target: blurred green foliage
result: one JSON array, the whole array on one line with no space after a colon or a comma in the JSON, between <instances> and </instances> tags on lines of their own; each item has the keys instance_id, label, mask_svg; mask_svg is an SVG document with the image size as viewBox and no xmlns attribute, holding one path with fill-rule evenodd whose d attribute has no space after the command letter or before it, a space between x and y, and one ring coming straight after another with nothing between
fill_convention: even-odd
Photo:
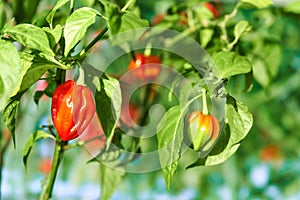
<instances>
[{"instance_id":1,"label":"blurred green foliage","mask_svg":"<svg viewBox=\"0 0 300 200\"><path fill-rule=\"evenodd\" d=\"M247 77L237 75L229 81L227 88L238 100L242 100L249 108L254 117L254 124L250 132L235 155L223 164L212 167L199 167L184 171L185 164L183 160L175 177L171 191L168 193L161 174L157 172L153 172L146 174L127 174L123 183L111 199L147 199L151 196L155 199L249 199L295 199L300 198L299 186L300 160L300 57L300 15L297 9L285 9L284 5L276 5L269 8L260 10L250 9L242 9L231 23L233 28L238 21L247 20L252 25L253 31L241 40L236 51L251 58L256 62L253 71L254 85L243 88L252 92L247 93L239 87L233 87L238 84L245 84ZM49 99L41 102L38 108L33 101L33 89L22 98L18 126L18 146L14 150L11 144L6 155L3 176L2 194L5 199L23 197L34 199L39 192L40 185L43 175L38 163L45 158L51 157L51 148L53 144L47 140L37 144L31 155L27 173L23 173L22 154L24 144L28 135L49 119ZM65 198L81 199L88 198L92 199L98 197L99 172L97 164L85 164L91 156L81 148L70 151L63 161L54 193L54 197L63 197L59 187L68 188L69 192L65 193ZM158 14L163 14L181 6L182 1L148 1L138 0L137 4L142 17L150 21ZM234 5L227 1L222 3L222 13L230 13ZM44 22L39 20L39 16L44 14L39 12L35 19L38 25ZM208 51L218 45L207 44ZM25 20L31 20L32 9ZM94 1L81 1L83 5ZM90 30L90 35L97 30ZM39 6L48 7L47 4Z\"/></svg>"}]
</instances>

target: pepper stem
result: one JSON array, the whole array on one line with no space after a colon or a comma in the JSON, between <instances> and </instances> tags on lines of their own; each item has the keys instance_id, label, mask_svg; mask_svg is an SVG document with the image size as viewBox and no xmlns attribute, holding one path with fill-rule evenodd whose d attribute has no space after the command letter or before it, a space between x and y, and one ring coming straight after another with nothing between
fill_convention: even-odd
<instances>
[{"instance_id":1,"label":"pepper stem","mask_svg":"<svg viewBox=\"0 0 300 200\"><path fill-rule=\"evenodd\" d=\"M51 170L46 178L46 179L42 186L42 191L40 195L39 200L47 200L51 198L53 188L57 173L59 166L63 157L64 150L64 146L66 146L68 142L65 142L61 140L58 134L56 134L56 141L52 163ZM57 85L58 85L62 84L65 80L66 76L66 70L63 70L58 68L56 72L56 81Z\"/></svg>"},{"instance_id":2,"label":"pepper stem","mask_svg":"<svg viewBox=\"0 0 300 200\"><path fill-rule=\"evenodd\" d=\"M57 173L59 166L62 160L64 151L64 147L66 144L67 143L60 140L56 140L56 144L55 146L54 153L51 170L48 175L46 181L42 187L42 191L40 195L39 200L47 200L51 198L53 188Z\"/></svg>"},{"instance_id":3,"label":"pepper stem","mask_svg":"<svg viewBox=\"0 0 300 200\"><path fill-rule=\"evenodd\" d=\"M90 43L85 47L84 51L83 51L79 54L81 55L87 52L99 41L108 30L108 28L106 25L102 30L91 42L92 43Z\"/></svg>"},{"instance_id":4,"label":"pepper stem","mask_svg":"<svg viewBox=\"0 0 300 200\"><path fill-rule=\"evenodd\" d=\"M152 48L152 44L153 43L149 42L146 47L144 53L145 56L150 56L151 54Z\"/></svg>"},{"instance_id":5,"label":"pepper stem","mask_svg":"<svg viewBox=\"0 0 300 200\"><path fill-rule=\"evenodd\" d=\"M202 111L203 115L207 115L208 113L207 103L206 94L206 89L203 89L202 94L202 100L203 106Z\"/></svg>"}]
</instances>

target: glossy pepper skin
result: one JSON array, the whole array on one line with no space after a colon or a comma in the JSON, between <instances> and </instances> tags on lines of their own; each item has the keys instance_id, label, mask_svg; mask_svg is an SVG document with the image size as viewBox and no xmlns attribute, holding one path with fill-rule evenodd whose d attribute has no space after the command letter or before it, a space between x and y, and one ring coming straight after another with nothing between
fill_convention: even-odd
<instances>
[{"instance_id":1,"label":"glossy pepper skin","mask_svg":"<svg viewBox=\"0 0 300 200\"><path fill-rule=\"evenodd\" d=\"M205 115L200 111L194 111L189 115L188 120L188 136L189 138L192 142L194 150L198 151L201 150L205 151L210 150L210 149L215 143L215 142L219 135L220 131L220 126L218 121L214 116L210 115L209 114Z\"/></svg>"},{"instance_id":2,"label":"glossy pepper skin","mask_svg":"<svg viewBox=\"0 0 300 200\"><path fill-rule=\"evenodd\" d=\"M138 52L135 56L135 60L131 59L129 65L128 69L134 71L132 71L134 76L138 79L142 81L146 81L153 80L157 77L159 76L161 69L161 59L157 56L151 55L153 56L149 56L139 53Z\"/></svg>"},{"instance_id":3,"label":"glossy pepper skin","mask_svg":"<svg viewBox=\"0 0 300 200\"><path fill-rule=\"evenodd\" d=\"M95 113L95 104L93 96L91 90L87 87L81 85L77 85L73 80L69 80L58 86L54 92L52 99L52 104L51 108L52 120L55 127L60 137L63 141L68 141L77 138L84 130L87 126L91 120Z\"/></svg>"}]
</instances>

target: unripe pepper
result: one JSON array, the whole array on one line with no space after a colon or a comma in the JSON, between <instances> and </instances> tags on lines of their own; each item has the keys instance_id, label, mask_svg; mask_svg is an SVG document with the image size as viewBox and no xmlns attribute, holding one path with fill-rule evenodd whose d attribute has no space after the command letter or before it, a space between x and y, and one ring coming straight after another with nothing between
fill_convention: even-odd
<instances>
[{"instance_id":1,"label":"unripe pepper","mask_svg":"<svg viewBox=\"0 0 300 200\"><path fill-rule=\"evenodd\" d=\"M207 151L208 150L215 144L215 142L219 135L220 130L220 126L218 120L213 116L208 114L204 114L200 111L194 111L189 115L188 120L188 136L191 141L193 145L194 150L198 151L201 150Z\"/></svg>"},{"instance_id":2,"label":"unripe pepper","mask_svg":"<svg viewBox=\"0 0 300 200\"><path fill-rule=\"evenodd\" d=\"M91 120L95 113L95 104L93 96L91 90L87 87L81 85L77 85L73 80L69 80L58 86L54 92L52 99L52 104L51 108L52 120L55 127L60 137L63 141L68 141L77 138L84 130L87 126Z\"/></svg>"},{"instance_id":3,"label":"unripe pepper","mask_svg":"<svg viewBox=\"0 0 300 200\"><path fill-rule=\"evenodd\" d=\"M139 53L138 52L135 56L135 60L131 59L129 65L128 69L131 70L133 70L133 75L138 79L144 81L154 80L155 78L159 76L161 69L161 59L157 56L151 55L153 56L149 56Z\"/></svg>"}]
</instances>

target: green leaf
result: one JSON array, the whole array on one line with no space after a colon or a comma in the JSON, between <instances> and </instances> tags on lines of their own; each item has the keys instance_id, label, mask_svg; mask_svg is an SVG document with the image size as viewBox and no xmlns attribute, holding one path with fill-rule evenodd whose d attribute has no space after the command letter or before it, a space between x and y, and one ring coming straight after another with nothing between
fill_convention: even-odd
<instances>
[{"instance_id":1,"label":"green leaf","mask_svg":"<svg viewBox=\"0 0 300 200\"><path fill-rule=\"evenodd\" d=\"M102 75L100 82L101 86L100 90L101 91L97 90L95 95L96 107L105 135L106 133L107 139L107 148L109 148L112 137L113 137L115 128L120 116L122 99L121 98L121 91L120 86L118 80L113 78L106 75Z\"/></svg>"},{"instance_id":2,"label":"green leaf","mask_svg":"<svg viewBox=\"0 0 300 200\"><path fill-rule=\"evenodd\" d=\"M50 138L54 140L55 140L55 137L52 135L46 132L39 130L30 135L26 142L23 152L23 162L25 166L26 169L27 165L27 161L30 154L31 150L38 139L44 138L42 139Z\"/></svg>"},{"instance_id":3,"label":"green leaf","mask_svg":"<svg viewBox=\"0 0 300 200\"><path fill-rule=\"evenodd\" d=\"M248 21L243 20L241 21L240 21L236 24L234 28L234 32L235 40L237 40L243 35L251 30L251 27Z\"/></svg>"},{"instance_id":4,"label":"green leaf","mask_svg":"<svg viewBox=\"0 0 300 200\"><path fill-rule=\"evenodd\" d=\"M62 63L61 63L57 60L56 59L54 56L46 54L42 52L40 54L39 52L39 57L43 59L45 59L41 61L44 62L48 61L48 63L50 62L51 64L55 64L58 66L56 67L62 69L67 70L72 68L72 65L65 65Z\"/></svg>"},{"instance_id":5,"label":"green leaf","mask_svg":"<svg viewBox=\"0 0 300 200\"><path fill-rule=\"evenodd\" d=\"M9 102L6 106L2 112L2 117L4 122L9 130L11 134L14 146L14 147L16 146L15 137L15 132L16 120L18 111L19 101L20 100L19 98L14 100L9 101Z\"/></svg>"},{"instance_id":6,"label":"green leaf","mask_svg":"<svg viewBox=\"0 0 300 200\"><path fill-rule=\"evenodd\" d=\"M35 57L30 54L29 54L22 52L20 54L23 68L26 68L23 66L27 66L18 92L21 92L27 89L37 82L47 70L57 68L67 69L68 67L61 64L53 57L42 53L38 55L42 56L44 57Z\"/></svg>"},{"instance_id":7,"label":"green leaf","mask_svg":"<svg viewBox=\"0 0 300 200\"><path fill-rule=\"evenodd\" d=\"M148 22L146 20L142 19L134 13L129 11L125 12L121 12L116 8L114 9L113 9L109 15L109 22L110 34L113 35L126 31L131 30L137 28L144 28L149 26Z\"/></svg>"},{"instance_id":8,"label":"green leaf","mask_svg":"<svg viewBox=\"0 0 300 200\"><path fill-rule=\"evenodd\" d=\"M40 28L36 26L29 24L19 24L13 27L8 27L3 31L8 34L14 39L19 42L23 45L29 48L44 52L45 53L53 56L55 55L51 48L50 49L48 38L45 32Z\"/></svg>"},{"instance_id":9,"label":"green leaf","mask_svg":"<svg viewBox=\"0 0 300 200\"><path fill-rule=\"evenodd\" d=\"M296 1L292 2L285 6L284 9L286 12L292 12L290 13L300 14L300 3L299 1Z\"/></svg>"},{"instance_id":10,"label":"green leaf","mask_svg":"<svg viewBox=\"0 0 300 200\"><path fill-rule=\"evenodd\" d=\"M149 27L149 24L147 20L141 19L138 15L131 11L128 11L120 10L117 5L110 2L106 0L99 0L103 5L105 9L105 13L106 17L108 20L108 24L110 40L112 44L113 45L127 41L134 40L134 41L141 37L144 32L143 30L139 30L139 28L144 28ZM125 34L118 35L119 33L123 33L127 31L130 31Z\"/></svg>"},{"instance_id":11,"label":"green leaf","mask_svg":"<svg viewBox=\"0 0 300 200\"><path fill-rule=\"evenodd\" d=\"M57 65L45 63L33 63L31 67L29 68L24 77L22 81L21 87L20 88L20 92L25 90L32 86L33 84L37 82L48 69L57 68Z\"/></svg>"},{"instance_id":12,"label":"green leaf","mask_svg":"<svg viewBox=\"0 0 300 200\"><path fill-rule=\"evenodd\" d=\"M233 97L229 96L228 95L227 100L225 107L225 124L223 130L219 139L214 148L207 157L201 158L187 168L189 168L204 165L208 166L212 165L216 165L221 163L225 161L232 155L236 152L242 141L247 135L251 128L253 123L253 119L252 115L248 110L247 106L246 106L240 102L236 101Z\"/></svg>"},{"instance_id":13,"label":"green leaf","mask_svg":"<svg viewBox=\"0 0 300 200\"><path fill-rule=\"evenodd\" d=\"M36 13L40 0L14 0L13 2L12 0L13 16L18 24L31 22Z\"/></svg>"},{"instance_id":14,"label":"green leaf","mask_svg":"<svg viewBox=\"0 0 300 200\"><path fill-rule=\"evenodd\" d=\"M263 50L264 51L262 55L263 55L264 60L266 63L269 75L271 78L275 78L277 76L278 72L282 59L282 48L280 44L278 43L270 43L265 46Z\"/></svg>"},{"instance_id":15,"label":"green leaf","mask_svg":"<svg viewBox=\"0 0 300 200\"><path fill-rule=\"evenodd\" d=\"M49 38L50 43L54 46L54 45L58 43L61 37L62 33L62 26L58 24L59 25L56 25L54 29L52 29L48 27L43 27L43 29L47 34Z\"/></svg>"},{"instance_id":16,"label":"green leaf","mask_svg":"<svg viewBox=\"0 0 300 200\"><path fill-rule=\"evenodd\" d=\"M252 71L250 72L245 75L245 90L243 91L247 92L251 91L253 87L253 84L254 80L253 82L254 76L253 78L253 73Z\"/></svg>"},{"instance_id":17,"label":"green leaf","mask_svg":"<svg viewBox=\"0 0 300 200\"><path fill-rule=\"evenodd\" d=\"M276 43L272 42L273 43L263 43L263 46L259 46L261 47L256 49L258 50L254 53L258 55L258 56L249 55L249 57L253 65L253 71L254 77L257 81L260 84L264 87L268 87L272 80L273 79L277 76L278 72L282 59L282 48L280 44L275 42Z\"/></svg>"},{"instance_id":18,"label":"green leaf","mask_svg":"<svg viewBox=\"0 0 300 200\"><path fill-rule=\"evenodd\" d=\"M67 56L70 51L84 36L86 32L88 27L94 23L97 15L98 13L99 15L98 11L88 7L84 7L74 11L71 15L67 18L64 30L65 44L65 50L64 55Z\"/></svg>"},{"instance_id":19,"label":"green leaf","mask_svg":"<svg viewBox=\"0 0 300 200\"><path fill-rule=\"evenodd\" d=\"M15 19L12 19L6 23L3 28L3 30L10 28L12 28L16 22L15 23Z\"/></svg>"},{"instance_id":20,"label":"green leaf","mask_svg":"<svg viewBox=\"0 0 300 200\"><path fill-rule=\"evenodd\" d=\"M240 0L240 2L253 5L254 6L258 8L265 8L271 5L273 5L273 4L272 0Z\"/></svg>"},{"instance_id":21,"label":"green leaf","mask_svg":"<svg viewBox=\"0 0 300 200\"><path fill-rule=\"evenodd\" d=\"M252 61L253 65L253 73L254 77L258 83L262 85L264 88L268 87L271 82L271 80L268 74L266 66L263 60L261 59L255 59Z\"/></svg>"},{"instance_id":22,"label":"green leaf","mask_svg":"<svg viewBox=\"0 0 300 200\"><path fill-rule=\"evenodd\" d=\"M118 185L121 181L125 174L125 173L124 169L114 168L109 167L111 166L106 166L106 165L102 163L100 164L101 188L101 195L100 199L103 200L109 200Z\"/></svg>"},{"instance_id":23,"label":"green leaf","mask_svg":"<svg viewBox=\"0 0 300 200\"><path fill-rule=\"evenodd\" d=\"M218 74L220 78L229 78L230 76L234 76L234 75L247 73L251 71L252 66L248 59L246 57L238 55L237 53L233 52L219 52L215 54L212 57L218 70Z\"/></svg>"},{"instance_id":24,"label":"green leaf","mask_svg":"<svg viewBox=\"0 0 300 200\"><path fill-rule=\"evenodd\" d=\"M1 112L9 99L9 97L13 96L15 92L18 88L20 85L20 81L22 78L22 67L20 58L17 50L13 44L9 42L0 39L0 67L1 71L0 76L0 110Z\"/></svg>"},{"instance_id":25,"label":"green leaf","mask_svg":"<svg viewBox=\"0 0 300 200\"><path fill-rule=\"evenodd\" d=\"M55 91L57 87L57 83L54 81L51 82L50 81L47 87L44 92L45 92L45 93L48 97L52 97L54 92Z\"/></svg>"},{"instance_id":26,"label":"green leaf","mask_svg":"<svg viewBox=\"0 0 300 200\"><path fill-rule=\"evenodd\" d=\"M50 27L51 28L52 28L53 18L57 10L63 6L70 1L68 0L58 0L56 4L46 18L46 21L49 23Z\"/></svg>"},{"instance_id":27,"label":"green leaf","mask_svg":"<svg viewBox=\"0 0 300 200\"><path fill-rule=\"evenodd\" d=\"M117 7L110 7L110 9L108 12L108 23L110 38L110 42L111 40L112 44L116 44L120 42L131 40L136 40L141 37L144 32L144 31L139 30L139 28L144 28L149 26L148 20L144 20L134 13L129 11L123 12L119 11ZM124 31L129 31L128 34L122 34L118 36L119 33L126 32Z\"/></svg>"},{"instance_id":28,"label":"green leaf","mask_svg":"<svg viewBox=\"0 0 300 200\"><path fill-rule=\"evenodd\" d=\"M172 179L177 169L180 156L181 148L183 140L183 128L182 111L180 106L174 106L167 111L158 126L157 141L158 139L158 154L162 170L166 183L168 189L170 189Z\"/></svg>"},{"instance_id":29,"label":"green leaf","mask_svg":"<svg viewBox=\"0 0 300 200\"><path fill-rule=\"evenodd\" d=\"M204 29L200 30L200 43L203 48L205 48L212 39L212 38L214 34L214 30L212 29Z\"/></svg>"},{"instance_id":30,"label":"green leaf","mask_svg":"<svg viewBox=\"0 0 300 200\"><path fill-rule=\"evenodd\" d=\"M117 163L118 164L120 164L120 160L119 159L122 154L123 152L124 154L124 150L120 148L114 146L114 148L112 148L111 149L112 145L109 150L107 151L103 151L98 154L100 155L98 155L87 162L88 163L96 162L100 163L104 163L113 164L113 165Z\"/></svg>"}]
</instances>

